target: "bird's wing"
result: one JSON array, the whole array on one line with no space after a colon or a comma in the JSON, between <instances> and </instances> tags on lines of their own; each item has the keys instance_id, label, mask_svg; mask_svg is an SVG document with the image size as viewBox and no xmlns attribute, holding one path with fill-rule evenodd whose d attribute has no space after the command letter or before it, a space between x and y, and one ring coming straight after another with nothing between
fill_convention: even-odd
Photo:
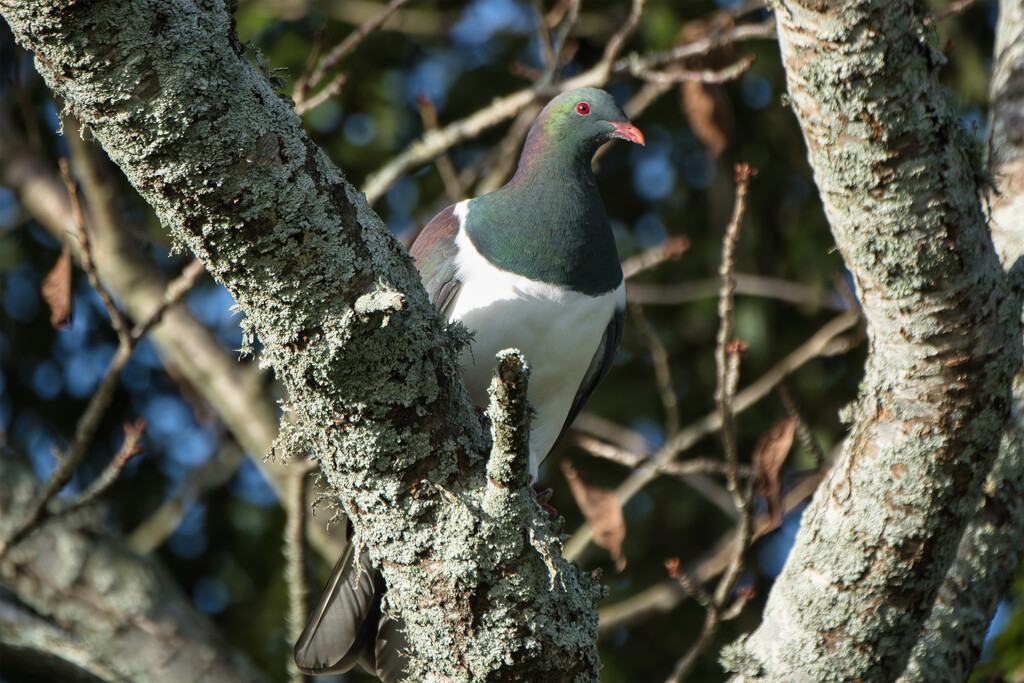
<instances>
[{"instance_id":1,"label":"bird's wing","mask_svg":"<svg viewBox=\"0 0 1024 683\"><path fill-rule=\"evenodd\" d=\"M367 645L372 645L377 633L377 619L370 616L375 610L379 610L379 591L374 584L383 582L370 562L368 552L363 548L358 563L354 561L354 545L350 543L339 559L321 596L294 648L294 660L301 671L312 674L346 671L366 657Z\"/></svg>"},{"instance_id":2,"label":"bird's wing","mask_svg":"<svg viewBox=\"0 0 1024 683\"><path fill-rule=\"evenodd\" d=\"M601 341L578 389L565 422L551 450L560 442L579 413L598 385L610 369L623 332L625 320L625 307L615 309L614 314L605 331ZM542 454L542 459L548 454Z\"/></svg>"},{"instance_id":3,"label":"bird's wing","mask_svg":"<svg viewBox=\"0 0 1024 683\"><path fill-rule=\"evenodd\" d=\"M460 220L454 213L455 205L451 205L437 214L421 232L410 249L410 253L419 269L423 283L437 311L443 316L447 318L446 310L454 299L461 285L456 276L456 266L455 261L458 250L455 240L460 228Z\"/></svg>"}]
</instances>

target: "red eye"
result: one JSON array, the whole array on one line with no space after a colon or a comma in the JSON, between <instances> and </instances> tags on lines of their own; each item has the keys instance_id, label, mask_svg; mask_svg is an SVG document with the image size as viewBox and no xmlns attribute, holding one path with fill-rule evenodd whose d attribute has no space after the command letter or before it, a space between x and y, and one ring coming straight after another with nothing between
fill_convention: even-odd
<instances>
[{"instance_id":1,"label":"red eye","mask_svg":"<svg viewBox=\"0 0 1024 683\"><path fill-rule=\"evenodd\" d=\"M586 116L590 114L591 110L589 103L582 101L577 104L575 108L576 112L582 116Z\"/></svg>"}]
</instances>

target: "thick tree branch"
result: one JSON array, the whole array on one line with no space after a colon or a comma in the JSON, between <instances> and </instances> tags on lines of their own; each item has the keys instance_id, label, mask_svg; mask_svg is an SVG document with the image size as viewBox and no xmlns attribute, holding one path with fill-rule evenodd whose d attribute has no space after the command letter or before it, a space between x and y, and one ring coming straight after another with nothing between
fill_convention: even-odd
<instances>
[{"instance_id":1,"label":"thick tree branch","mask_svg":"<svg viewBox=\"0 0 1024 683\"><path fill-rule=\"evenodd\" d=\"M980 169L936 74L943 58L930 47L913 2L864 2L809 6L786 2L775 13L790 95L808 146L811 165L838 246L854 278L867 320L871 346L859 399L847 413L852 427L842 455L806 512L793 550L769 597L761 627L726 653L725 662L743 680L892 680L903 671L969 518L977 509L982 482L989 471L1011 413L1011 381L1021 362L1020 303L1011 292L990 240L977 191Z\"/></svg>"},{"instance_id":2,"label":"thick tree branch","mask_svg":"<svg viewBox=\"0 0 1024 683\"><path fill-rule=\"evenodd\" d=\"M6 676L51 674L62 670L56 666L73 666L108 680L189 681L262 681L258 672L223 640L160 566L135 554L97 527L94 510L85 509L48 522L0 561L0 578L34 614L47 620L25 629L30 615L0 608L0 652L3 656ZM24 516L28 502L37 494L39 483L17 456L6 452L0 459L0 496L6 503L0 511L0 531L8 533L11 524ZM15 670L15 653L24 663ZM58 624L60 628L45 628L46 624Z\"/></svg>"},{"instance_id":3,"label":"thick tree branch","mask_svg":"<svg viewBox=\"0 0 1024 683\"><path fill-rule=\"evenodd\" d=\"M92 4L6 2L3 11L18 40L36 54L39 72L99 141L181 244L191 249L226 286L247 316L247 337L258 335L264 346L261 359L286 386L295 423L282 423L283 446L316 453L355 530L389 583L388 608L407 625L413 678L559 678L586 680L597 677L595 589L590 580L552 553L558 541L539 520L540 511L529 496L515 499L530 525L519 555L497 540L507 537L510 521L483 514L481 507L487 484L483 463L489 442L460 382L457 361L466 334L440 325L411 261L356 190L309 139L290 106L242 56L226 6L214 1L200 5L142 0L126 5L102 0Z\"/></svg>"},{"instance_id":4,"label":"thick tree branch","mask_svg":"<svg viewBox=\"0 0 1024 683\"><path fill-rule=\"evenodd\" d=\"M1024 547L1024 462L1021 430L1024 417L1024 376L1017 374L1014 391L1014 413L1001 445L996 463L985 482L981 505L962 537L956 558L947 575L900 683L965 681L978 661L986 633L998 605L1012 581ZM990 95L991 104L988 149L989 169L995 179L997 194L991 198L990 226L993 242L1006 270L1011 271L1024 252L1024 75L1024 1L1006 0L1000 3Z\"/></svg>"}]
</instances>

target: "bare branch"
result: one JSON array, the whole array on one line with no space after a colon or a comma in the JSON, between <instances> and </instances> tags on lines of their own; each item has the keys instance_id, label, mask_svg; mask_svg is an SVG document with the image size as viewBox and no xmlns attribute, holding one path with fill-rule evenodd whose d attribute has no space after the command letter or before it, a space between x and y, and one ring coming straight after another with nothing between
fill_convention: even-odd
<instances>
[{"instance_id":1,"label":"bare branch","mask_svg":"<svg viewBox=\"0 0 1024 683\"><path fill-rule=\"evenodd\" d=\"M631 69L631 74L645 81L662 84L671 85L686 82L721 83L737 79L747 71L755 60L755 55L749 54L733 64L718 70L705 69L701 70L674 70L667 72L654 70L637 66Z\"/></svg>"},{"instance_id":2,"label":"bare branch","mask_svg":"<svg viewBox=\"0 0 1024 683\"><path fill-rule=\"evenodd\" d=\"M631 307L631 318L635 320L645 338L650 349L652 362L659 394L665 415L665 432L670 433L675 433L679 427L678 398L674 388L674 383L671 370L668 351L644 313L642 306L633 303Z\"/></svg>"},{"instance_id":3,"label":"bare branch","mask_svg":"<svg viewBox=\"0 0 1024 683\"><path fill-rule=\"evenodd\" d=\"M301 116L322 104L339 93L347 82L348 76L344 73L340 73L333 78L329 83L312 97L295 105L294 110L297 115Z\"/></svg>"},{"instance_id":4,"label":"bare branch","mask_svg":"<svg viewBox=\"0 0 1024 683\"><path fill-rule=\"evenodd\" d=\"M768 394L791 373L828 350L837 338L861 320L859 311L848 311L827 323L806 341L780 361L757 380L735 395L733 402L734 413L741 413ZM687 426L668 438L666 442L650 459L658 464L670 462L690 448L703 437L721 428L721 419L717 410ZM618 494L624 503L630 499L659 474L649 469L644 469L630 474L618 488ZM590 542L591 532L585 523L579 527L565 546L565 557L576 560Z\"/></svg>"},{"instance_id":5,"label":"bare branch","mask_svg":"<svg viewBox=\"0 0 1024 683\"><path fill-rule=\"evenodd\" d=\"M91 286L97 291L111 320L111 324L117 335L121 344L128 343L129 334L127 324L109 292L100 280L94 265L88 233L85 227L84 216L76 185L71 175L67 159L61 158L59 162L61 177L68 191L71 203L76 238L79 242L83 269L87 274Z\"/></svg>"},{"instance_id":6,"label":"bare branch","mask_svg":"<svg viewBox=\"0 0 1024 683\"><path fill-rule=\"evenodd\" d=\"M552 94L550 91L529 88L498 99L467 117L451 123L436 131L427 131L421 138L374 173L367 180L363 189L369 202L374 204L399 177L413 168L432 159L445 150L477 136L483 131L517 115L528 104ZM652 68L709 52L725 44L755 39L771 39L775 37L774 22L770 19L762 23L737 26L684 46L642 57L635 55L613 62L608 74L603 72L600 64L555 86L558 92L583 87L600 87L606 84L610 75L624 75L634 68Z\"/></svg>"},{"instance_id":7,"label":"bare branch","mask_svg":"<svg viewBox=\"0 0 1024 683\"><path fill-rule=\"evenodd\" d=\"M608 443L583 434L577 434L574 438L575 443L590 454L632 468L649 468L662 474L683 477L700 474L727 475L729 465L720 460L709 458L693 458L678 462L657 462L648 455L634 452ZM741 464L737 469L742 477L753 477L753 468Z\"/></svg>"},{"instance_id":8,"label":"bare branch","mask_svg":"<svg viewBox=\"0 0 1024 683\"><path fill-rule=\"evenodd\" d=\"M435 161L445 187L450 202L457 202L464 198L458 175L450 158L446 152L438 156ZM437 130L439 126L436 109L426 93L422 93L417 96L417 101L425 130Z\"/></svg>"},{"instance_id":9,"label":"bare branch","mask_svg":"<svg viewBox=\"0 0 1024 683\"><path fill-rule=\"evenodd\" d=\"M607 43L601 60L597 66L602 81L607 81L611 71L613 62L625 44L634 33L638 25L646 4L646 0L633 0L630 11L626 21Z\"/></svg>"},{"instance_id":10,"label":"bare branch","mask_svg":"<svg viewBox=\"0 0 1024 683\"><path fill-rule=\"evenodd\" d=\"M176 303L193 287L205 270L203 263L197 259L192 259L178 276L168 284L165 290L161 304L144 320L135 325L132 329L130 334L134 343L138 342L149 330L161 320L165 312Z\"/></svg>"},{"instance_id":11,"label":"bare branch","mask_svg":"<svg viewBox=\"0 0 1024 683\"><path fill-rule=\"evenodd\" d=\"M738 346L732 341L733 325L733 297L735 286L732 276L734 266L735 250L744 213L750 179L757 173L745 164L736 166L736 188L733 215L723 237L722 262L720 268L721 286L718 310L720 323L715 352L717 375L716 399L720 415L722 436L726 459L730 469L728 485L736 503L737 509L742 510L747 504L740 491L737 473L739 465L734 423L733 401L737 378Z\"/></svg>"},{"instance_id":12,"label":"bare branch","mask_svg":"<svg viewBox=\"0 0 1024 683\"><path fill-rule=\"evenodd\" d=\"M321 25L316 31L314 35L313 47L308 57L304 67L303 73L297 81L293 90L293 99L297 105L301 104L305 99L308 91L310 79L314 69L319 60L322 51L326 29L326 25Z\"/></svg>"},{"instance_id":13,"label":"bare branch","mask_svg":"<svg viewBox=\"0 0 1024 683\"><path fill-rule=\"evenodd\" d=\"M981 1L979 0L953 0L948 6L935 10L928 16L924 18L923 23L927 26L944 20L950 17L964 12Z\"/></svg>"},{"instance_id":14,"label":"bare branch","mask_svg":"<svg viewBox=\"0 0 1024 683\"><path fill-rule=\"evenodd\" d=\"M839 293L827 293L814 286L782 279L750 274L734 274L735 294L775 299L797 305L842 311L852 308ZM631 282L626 294L629 301L647 305L675 305L710 298L717 296L720 286L720 278L666 285ZM860 306L854 305L853 309L858 310Z\"/></svg>"},{"instance_id":15,"label":"bare branch","mask_svg":"<svg viewBox=\"0 0 1024 683\"><path fill-rule=\"evenodd\" d=\"M140 417L136 419L134 423L125 423L124 428L125 437L118 451L101 473L89 486L86 491L65 510L62 510L60 514L67 514L94 501L116 481L129 461L141 452L140 442L144 434L146 423L145 419Z\"/></svg>"},{"instance_id":16,"label":"bare branch","mask_svg":"<svg viewBox=\"0 0 1024 683\"><path fill-rule=\"evenodd\" d=\"M211 491L225 484L235 473L244 460L244 455L236 443L229 440L204 465L191 471L170 496L165 499L156 510L135 527L127 536L127 544L136 552L143 554L150 553L162 545L173 533L193 503Z\"/></svg>"},{"instance_id":17,"label":"bare branch","mask_svg":"<svg viewBox=\"0 0 1024 683\"><path fill-rule=\"evenodd\" d=\"M797 437L804 448L812 456L816 468L821 468L825 460L825 455L812 433L797 404L785 384L780 384L778 392L790 417L795 421Z\"/></svg>"},{"instance_id":18,"label":"bare branch","mask_svg":"<svg viewBox=\"0 0 1024 683\"><path fill-rule=\"evenodd\" d=\"M600 609L599 637L606 637L618 629L640 622L654 615L668 613L691 595L688 591L681 590L677 579L668 578L620 601ZM725 570L735 553L736 532L735 527L725 534L710 553L692 566L688 573L691 581L699 585L712 580ZM783 503L784 514L790 513L810 497L814 492L825 474L816 472L800 480L786 496ZM756 541L777 528L777 525L767 513L762 513L755 518L752 540Z\"/></svg>"},{"instance_id":19,"label":"bare branch","mask_svg":"<svg viewBox=\"0 0 1024 683\"><path fill-rule=\"evenodd\" d=\"M367 21L363 23L325 56L316 67L308 80L308 87L316 87L323 79L327 71L333 68L356 49L363 41L368 36L377 29L400 8L409 2L409 0L392 0L381 11Z\"/></svg>"},{"instance_id":20,"label":"bare branch","mask_svg":"<svg viewBox=\"0 0 1024 683\"><path fill-rule=\"evenodd\" d=\"M689 237L683 235L667 237L662 243L624 260L621 265L624 278L628 280L645 271L670 260L678 261L689 248L691 243Z\"/></svg>"}]
</instances>

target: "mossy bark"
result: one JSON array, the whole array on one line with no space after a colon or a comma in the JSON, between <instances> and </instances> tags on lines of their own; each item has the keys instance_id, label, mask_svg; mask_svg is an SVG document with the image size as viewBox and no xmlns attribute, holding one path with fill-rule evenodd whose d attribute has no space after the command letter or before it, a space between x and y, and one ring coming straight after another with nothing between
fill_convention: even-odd
<instances>
[{"instance_id":1,"label":"mossy bark","mask_svg":"<svg viewBox=\"0 0 1024 683\"><path fill-rule=\"evenodd\" d=\"M281 446L316 454L330 483L389 584L389 607L407 623L415 679L454 680L593 680L597 675L595 602L601 590L552 550L559 542L539 520L540 510L529 496L514 498L524 510L510 519L494 518L483 509L490 436L473 410L459 378L457 359L466 334L447 328L434 313L409 257L342 174L305 134L288 98L276 93L267 76L248 62L235 34L231 8L219 0L172 3L150 0L127 3L102 0L95 2L6 2L1 10L20 43L35 54L39 72L156 211L177 242L200 257L216 279L226 285L245 314L246 337L262 341L261 360L287 388L294 423L282 423Z\"/></svg>"},{"instance_id":2,"label":"mossy bark","mask_svg":"<svg viewBox=\"0 0 1024 683\"><path fill-rule=\"evenodd\" d=\"M790 98L803 130L820 195L836 241L854 281L868 322L869 352L859 398L845 413L851 431L841 456L806 511L793 550L768 599L763 622L755 632L726 651L725 662L743 680L813 681L894 680L903 672L969 520L978 512L981 490L1011 419L1011 384L1021 362L1020 304L994 250L978 193L984 183L977 143L960 123L936 75L945 59L933 49L915 2L866 0L858 2L782 2L774 9Z\"/></svg>"}]
</instances>

